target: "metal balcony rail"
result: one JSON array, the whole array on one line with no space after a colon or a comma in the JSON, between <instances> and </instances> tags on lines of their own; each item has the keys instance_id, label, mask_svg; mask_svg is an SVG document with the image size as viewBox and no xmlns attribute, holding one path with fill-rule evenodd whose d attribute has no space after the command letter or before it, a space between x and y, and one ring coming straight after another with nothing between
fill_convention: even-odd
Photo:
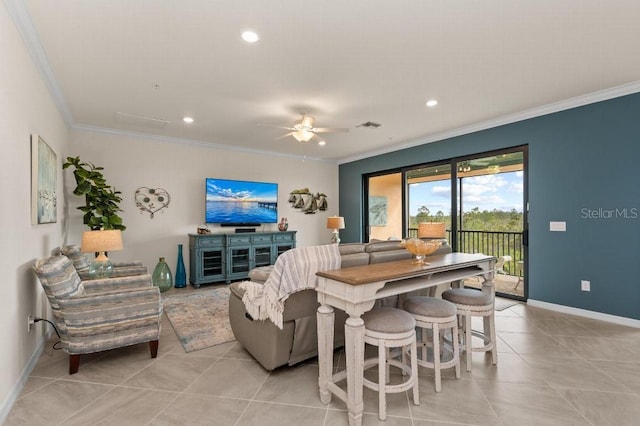
<instances>
[{"instance_id":1,"label":"metal balcony rail","mask_svg":"<svg viewBox=\"0 0 640 426\"><path fill-rule=\"evenodd\" d=\"M473 253L481 253L497 257L509 255L512 260L504 265L504 272L508 275L518 276L522 274L521 268L517 268L518 262L523 260L524 256L523 236L523 232L482 231L471 231L463 230L457 232L457 247L460 252ZM417 238L417 228L409 228L408 233L409 238ZM447 229L447 240L452 243L451 231Z\"/></svg>"}]
</instances>

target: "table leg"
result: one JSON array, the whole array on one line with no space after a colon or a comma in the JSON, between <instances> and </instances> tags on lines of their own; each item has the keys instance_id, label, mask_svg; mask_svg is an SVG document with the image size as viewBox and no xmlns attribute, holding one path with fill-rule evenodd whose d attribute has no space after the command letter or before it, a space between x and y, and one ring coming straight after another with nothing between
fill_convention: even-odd
<instances>
[{"instance_id":1,"label":"table leg","mask_svg":"<svg viewBox=\"0 0 640 426\"><path fill-rule=\"evenodd\" d=\"M362 423L363 409L363 385L364 363L364 323L363 319L357 316L351 316L346 320L345 327L345 346L346 358L347 380L347 403L350 426L360 426Z\"/></svg>"},{"instance_id":2,"label":"table leg","mask_svg":"<svg viewBox=\"0 0 640 426\"><path fill-rule=\"evenodd\" d=\"M328 383L332 381L333 361L334 326L335 316L334 309L329 305L319 305L317 312L318 351L319 373L319 390L321 402L328 405L331 401L332 394L328 389Z\"/></svg>"}]
</instances>

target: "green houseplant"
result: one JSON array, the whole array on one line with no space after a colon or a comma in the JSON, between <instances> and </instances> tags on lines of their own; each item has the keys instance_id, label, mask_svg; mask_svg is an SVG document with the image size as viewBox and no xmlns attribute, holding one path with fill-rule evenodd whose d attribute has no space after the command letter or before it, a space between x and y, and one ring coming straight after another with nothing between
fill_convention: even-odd
<instances>
[{"instance_id":1,"label":"green houseplant","mask_svg":"<svg viewBox=\"0 0 640 426\"><path fill-rule=\"evenodd\" d=\"M76 187L72 193L78 196L84 196L85 200L85 205L77 208L84 213L82 222L92 230L124 230L127 228L122 223L122 219L117 213L123 210L119 208L119 203L123 200L120 196L121 192L106 183L106 180L102 172L103 168L88 162L81 161L79 157L67 157L66 161L63 165L63 170L73 166L73 172L76 183Z\"/></svg>"}]
</instances>

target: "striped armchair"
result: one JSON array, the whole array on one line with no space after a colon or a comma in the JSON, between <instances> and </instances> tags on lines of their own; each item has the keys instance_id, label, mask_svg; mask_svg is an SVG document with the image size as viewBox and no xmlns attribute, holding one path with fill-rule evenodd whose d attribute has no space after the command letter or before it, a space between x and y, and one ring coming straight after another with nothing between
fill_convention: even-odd
<instances>
[{"instance_id":1,"label":"striped armchair","mask_svg":"<svg viewBox=\"0 0 640 426\"><path fill-rule=\"evenodd\" d=\"M39 259L34 265L33 269L45 291L51 306L53 318L61 338L62 347L70 355L69 374L73 374L78 371L81 354L93 353L141 343L149 342L151 357L155 359L157 355L161 324L162 306L159 289L153 286L149 275L137 275L114 278L98 279L81 281L72 261L66 256L61 255Z\"/></svg>"}]
</instances>

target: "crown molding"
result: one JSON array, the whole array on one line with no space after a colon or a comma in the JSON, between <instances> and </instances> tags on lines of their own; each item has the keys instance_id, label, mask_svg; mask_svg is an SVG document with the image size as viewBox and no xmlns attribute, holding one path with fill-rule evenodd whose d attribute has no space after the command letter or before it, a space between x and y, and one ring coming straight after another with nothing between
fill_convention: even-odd
<instances>
[{"instance_id":1,"label":"crown molding","mask_svg":"<svg viewBox=\"0 0 640 426\"><path fill-rule=\"evenodd\" d=\"M400 144L354 156L345 157L337 160L338 165L356 161L413 147L443 140L509 124L570 109L615 98L640 92L640 81L633 82L575 97L538 107L511 114L494 119L477 123L429 136L416 139Z\"/></svg>"},{"instance_id":2,"label":"crown molding","mask_svg":"<svg viewBox=\"0 0 640 426\"><path fill-rule=\"evenodd\" d=\"M146 133L99 127L97 126L74 125L70 128L76 131L85 132L107 134L155 141L165 143L189 145L207 148L224 150L279 157L291 158L306 161L313 161L331 163L335 164L335 160L330 160L314 157L302 156L265 150L260 150L225 144L215 143L190 139L179 138Z\"/></svg>"},{"instance_id":3,"label":"crown molding","mask_svg":"<svg viewBox=\"0 0 640 426\"><path fill-rule=\"evenodd\" d=\"M68 128L74 125L74 120L70 110L62 92L55 78L37 32L33 24L24 2L20 0L3 0L6 7L32 59L52 97Z\"/></svg>"}]
</instances>

